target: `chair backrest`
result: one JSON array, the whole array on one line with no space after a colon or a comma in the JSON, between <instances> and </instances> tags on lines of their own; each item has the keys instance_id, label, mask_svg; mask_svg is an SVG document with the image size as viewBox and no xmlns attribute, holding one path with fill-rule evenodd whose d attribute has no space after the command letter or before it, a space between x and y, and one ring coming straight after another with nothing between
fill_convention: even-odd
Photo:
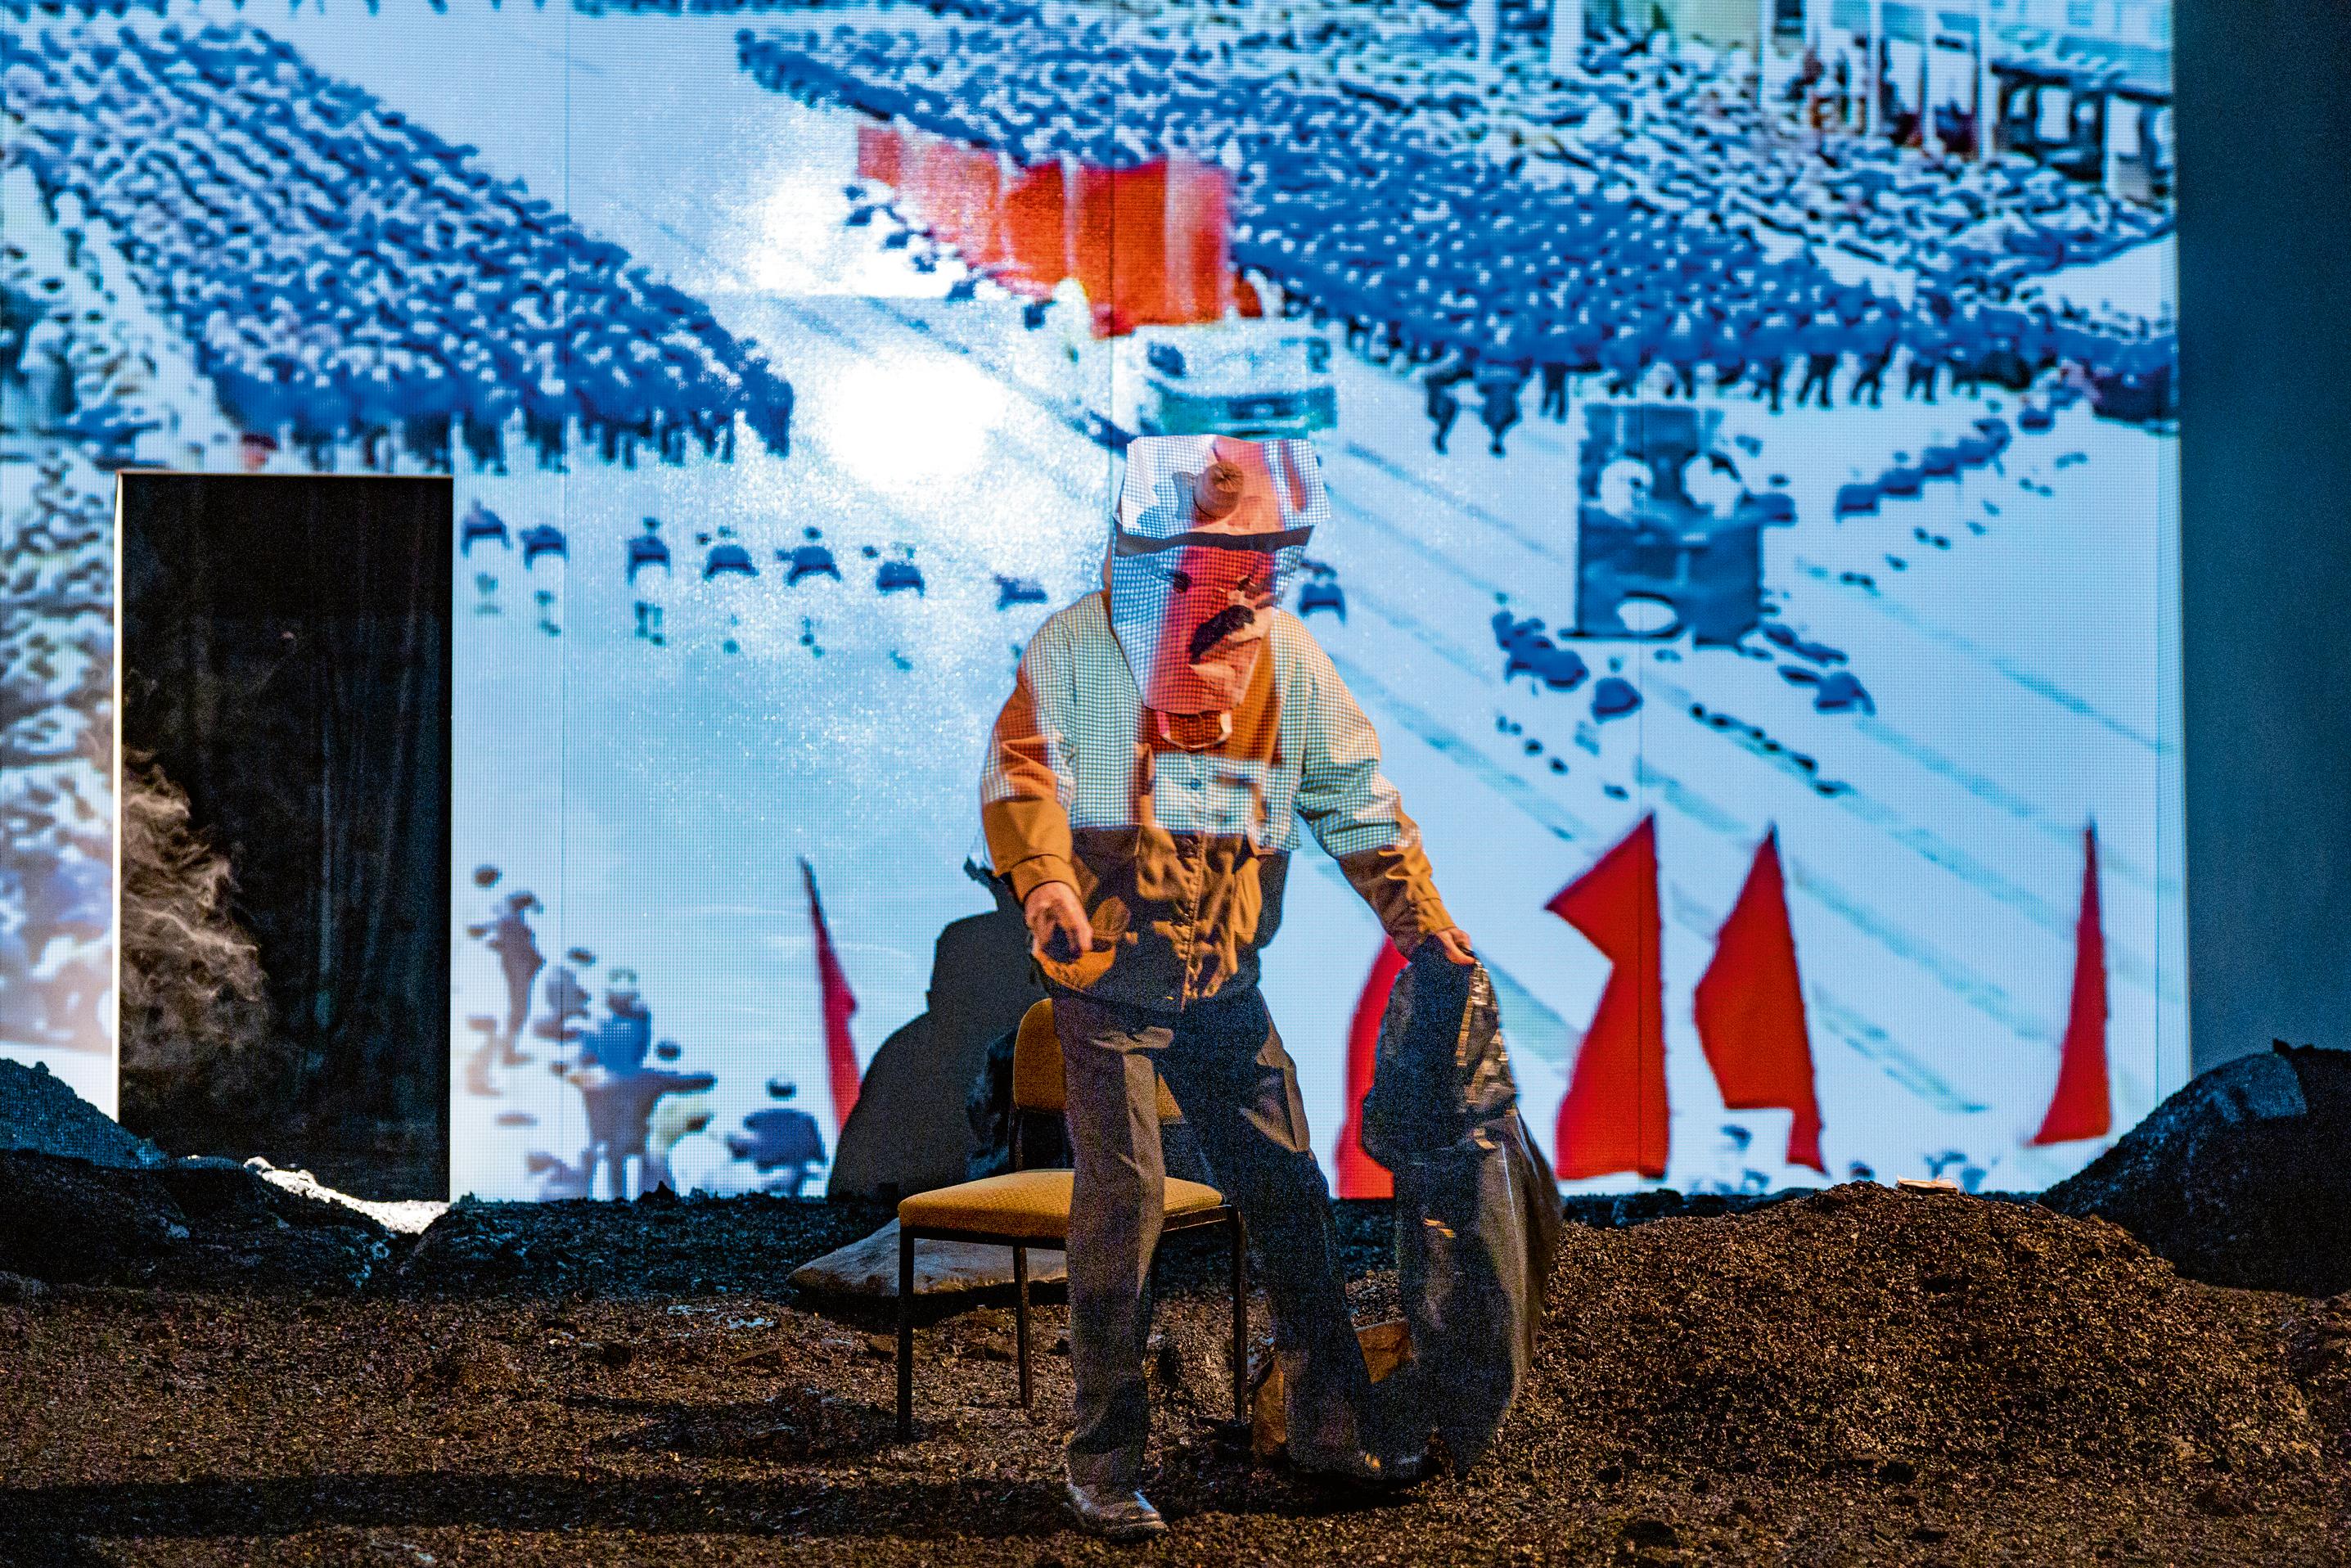
<instances>
[{"instance_id":1,"label":"chair backrest","mask_svg":"<svg viewBox=\"0 0 2351 1568\"><path fill-rule=\"evenodd\" d=\"M1014 1110L1059 1113L1065 1110L1066 1098L1062 1058L1050 999L1041 999L1032 1004L1023 1017L1016 1039L1012 1082L1012 1100ZM1163 1078L1155 1083L1159 1115L1162 1122L1180 1120L1182 1113Z\"/></svg>"}]
</instances>

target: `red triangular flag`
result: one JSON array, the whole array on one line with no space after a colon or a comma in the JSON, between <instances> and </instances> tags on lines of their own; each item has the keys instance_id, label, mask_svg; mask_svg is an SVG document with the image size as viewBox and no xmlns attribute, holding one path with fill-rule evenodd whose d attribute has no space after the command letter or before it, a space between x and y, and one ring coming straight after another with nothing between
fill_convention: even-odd
<instances>
[{"instance_id":1,"label":"red triangular flag","mask_svg":"<svg viewBox=\"0 0 2351 1568\"><path fill-rule=\"evenodd\" d=\"M856 167L858 179L895 187L901 183L902 143L897 131L889 125L861 122L856 129Z\"/></svg>"},{"instance_id":2,"label":"red triangular flag","mask_svg":"<svg viewBox=\"0 0 2351 1568\"><path fill-rule=\"evenodd\" d=\"M1066 204L1062 168L1058 162L1024 170L1006 192L1003 204L1005 232L1013 275L1004 280L1028 293L1047 297L1067 273Z\"/></svg>"},{"instance_id":3,"label":"red triangular flag","mask_svg":"<svg viewBox=\"0 0 2351 1568\"><path fill-rule=\"evenodd\" d=\"M1555 1145L1559 1176L1565 1180L1630 1171L1655 1179L1666 1174L1669 1135L1664 1051L1658 873L1654 816L1648 816L1592 868L1551 900L1546 907L1580 931L1612 961L1613 968L1577 1056L1570 1084L1559 1112Z\"/></svg>"},{"instance_id":4,"label":"red triangular flag","mask_svg":"<svg viewBox=\"0 0 2351 1568\"><path fill-rule=\"evenodd\" d=\"M1761 842L1737 902L1719 930L1713 957L1695 989L1694 1009L1698 1033L1728 1109L1787 1108L1793 1113L1785 1159L1826 1174L1820 1146L1821 1124L1803 999L1775 831Z\"/></svg>"},{"instance_id":5,"label":"red triangular flag","mask_svg":"<svg viewBox=\"0 0 2351 1568\"><path fill-rule=\"evenodd\" d=\"M1361 1143L1363 1103L1374 1079L1380 1028L1395 981L1407 965L1394 943L1384 936L1353 1011L1349 1029L1344 1119L1333 1154L1338 1197L1344 1198L1391 1198L1394 1195L1392 1174L1365 1153Z\"/></svg>"},{"instance_id":6,"label":"red triangular flag","mask_svg":"<svg viewBox=\"0 0 2351 1568\"><path fill-rule=\"evenodd\" d=\"M2085 870L2076 936L2076 955L2068 1020L2061 1048L2061 1060L2055 1090L2041 1127L2030 1142L2035 1145L2103 1137L2111 1130L2111 1114L2106 1053L2107 995L2095 825L2085 832Z\"/></svg>"},{"instance_id":7,"label":"red triangular flag","mask_svg":"<svg viewBox=\"0 0 2351 1568\"><path fill-rule=\"evenodd\" d=\"M1233 277L1229 254L1230 176L1221 168L1180 155L1170 161L1167 179L1168 319L1175 322L1212 322L1221 319L1230 307Z\"/></svg>"},{"instance_id":8,"label":"red triangular flag","mask_svg":"<svg viewBox=\"0 0 2351 1568\"><path fill-rule=\"evenodd\" d=\"M861 1073L849 1022L858 1006L831 941L810 863L803 857L800 862L809 900L815 943L829 1087L838 1131L845 1124L858 1097Z\"/></svg>"}]
</instances>

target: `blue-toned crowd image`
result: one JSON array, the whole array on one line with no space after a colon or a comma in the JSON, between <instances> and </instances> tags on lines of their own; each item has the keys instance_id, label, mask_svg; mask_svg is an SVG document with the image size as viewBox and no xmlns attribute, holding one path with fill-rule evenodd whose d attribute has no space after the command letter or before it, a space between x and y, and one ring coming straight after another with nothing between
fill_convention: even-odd
<instances>
[{"instance_id":1,"label":"blue-toned crowd image","mask_svg":"<svg viewBox=\"0 0 2351 1568\"><path fill-rule=\"evenodd\" d=\"M1753 1193L1867 1178L2037 1191L2083 1167L2188 1080L2182 880L2171 43L2168 0L3 0L5 143L0 204L0 1046L113 1108L113 474L123 469L448 476L455 488L450 1196L630 1198L658 1189L821 1196L852 1161L852 1108L950 1012L955 929L1012 906L980 814L992 731L1040 626L1110 582L1114 517L1141 445L1163 437L1309 443L1327 500L1281 595L1367 718L1449 910L1491 978L1531 1133L1569 1192ZM1301 850L1261 977L1335 1194L1374 1196L1356 1121L1395 954L1338 861ZM1769 1092L1722 1065L1730 1018L1772 1040Z\"/></svg>"}]
</instances>

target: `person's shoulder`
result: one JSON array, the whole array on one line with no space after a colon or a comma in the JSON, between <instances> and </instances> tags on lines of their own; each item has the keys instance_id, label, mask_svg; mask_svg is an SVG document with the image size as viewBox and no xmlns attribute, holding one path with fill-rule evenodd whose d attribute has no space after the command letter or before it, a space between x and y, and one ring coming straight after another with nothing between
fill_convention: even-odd
<instances>
[{"instance_id":1,"label":"person's shoulder","mask_svg":"<svg viewBox=\"0 0 2351 1568\"><path fill-rule=\"evenodd\" d=\"M1057 611L1040 624L1031 640L1031 647L1068 648L1092 636L1108 634L1109 625L1104 592L1097 589Z\"/></svg>"},{"instance_id":2,"label":"person's shoulder","mask_svg":"<svg viewBox=\"0 0 2351 1568\"><path fill-rule=\"evenodd\" d=\"M1305 622L1291 611L1278 607L1273 611L1267 643L1276 660L1278 673L1285 681L1301 677L1316 682L1338 680L1336 670L1330 657Z\"/></svg>"}]
</instances>

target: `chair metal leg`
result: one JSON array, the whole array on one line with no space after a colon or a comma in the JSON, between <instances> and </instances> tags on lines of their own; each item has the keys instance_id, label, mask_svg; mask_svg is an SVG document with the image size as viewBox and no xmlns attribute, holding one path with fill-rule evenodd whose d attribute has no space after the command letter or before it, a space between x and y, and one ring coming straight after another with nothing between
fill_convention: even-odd
<instances>
[{"instance_id":1,"label":"chair metal leg","mask_svg":"<svg viewBox=\"0 0 2351 1568\"><path fill-rule=\"evenodd\" d=\"M1248 1396L1248 1270L1244 1228L1238 1212L1228 1221L1230 1279L1232 1303L1231 1375L1235 1422L1244 1424L1249 1421Z\"/></svg>"},{"instance_id":2,"label":"chair metal leg","mask_svg":"<svg viewBox=\"0 0 2351 1568\"><path fill-rule=\"evenodd\" d=\"M1031 1379L1028 1262L1026 1246L1015 1245L1012 1249L1016 1300L1016 1347L1019 1404L1025 1408L1031 1405Z\"/></svg>"},{"instance_id":3,"label":"chair metal leg","mask_svg":"<svg viewBox=\"0 0 2351 1568\"><path fill-rule=\"evenodd\" d=\"M912 1300L914 1292L914 1238L911 1232L902 1227L899 1241L899 1274L897 1312L897 1436L902 1441L913 1437L913 1371L914 1333Z\"/></svg>"}]
</instances>

